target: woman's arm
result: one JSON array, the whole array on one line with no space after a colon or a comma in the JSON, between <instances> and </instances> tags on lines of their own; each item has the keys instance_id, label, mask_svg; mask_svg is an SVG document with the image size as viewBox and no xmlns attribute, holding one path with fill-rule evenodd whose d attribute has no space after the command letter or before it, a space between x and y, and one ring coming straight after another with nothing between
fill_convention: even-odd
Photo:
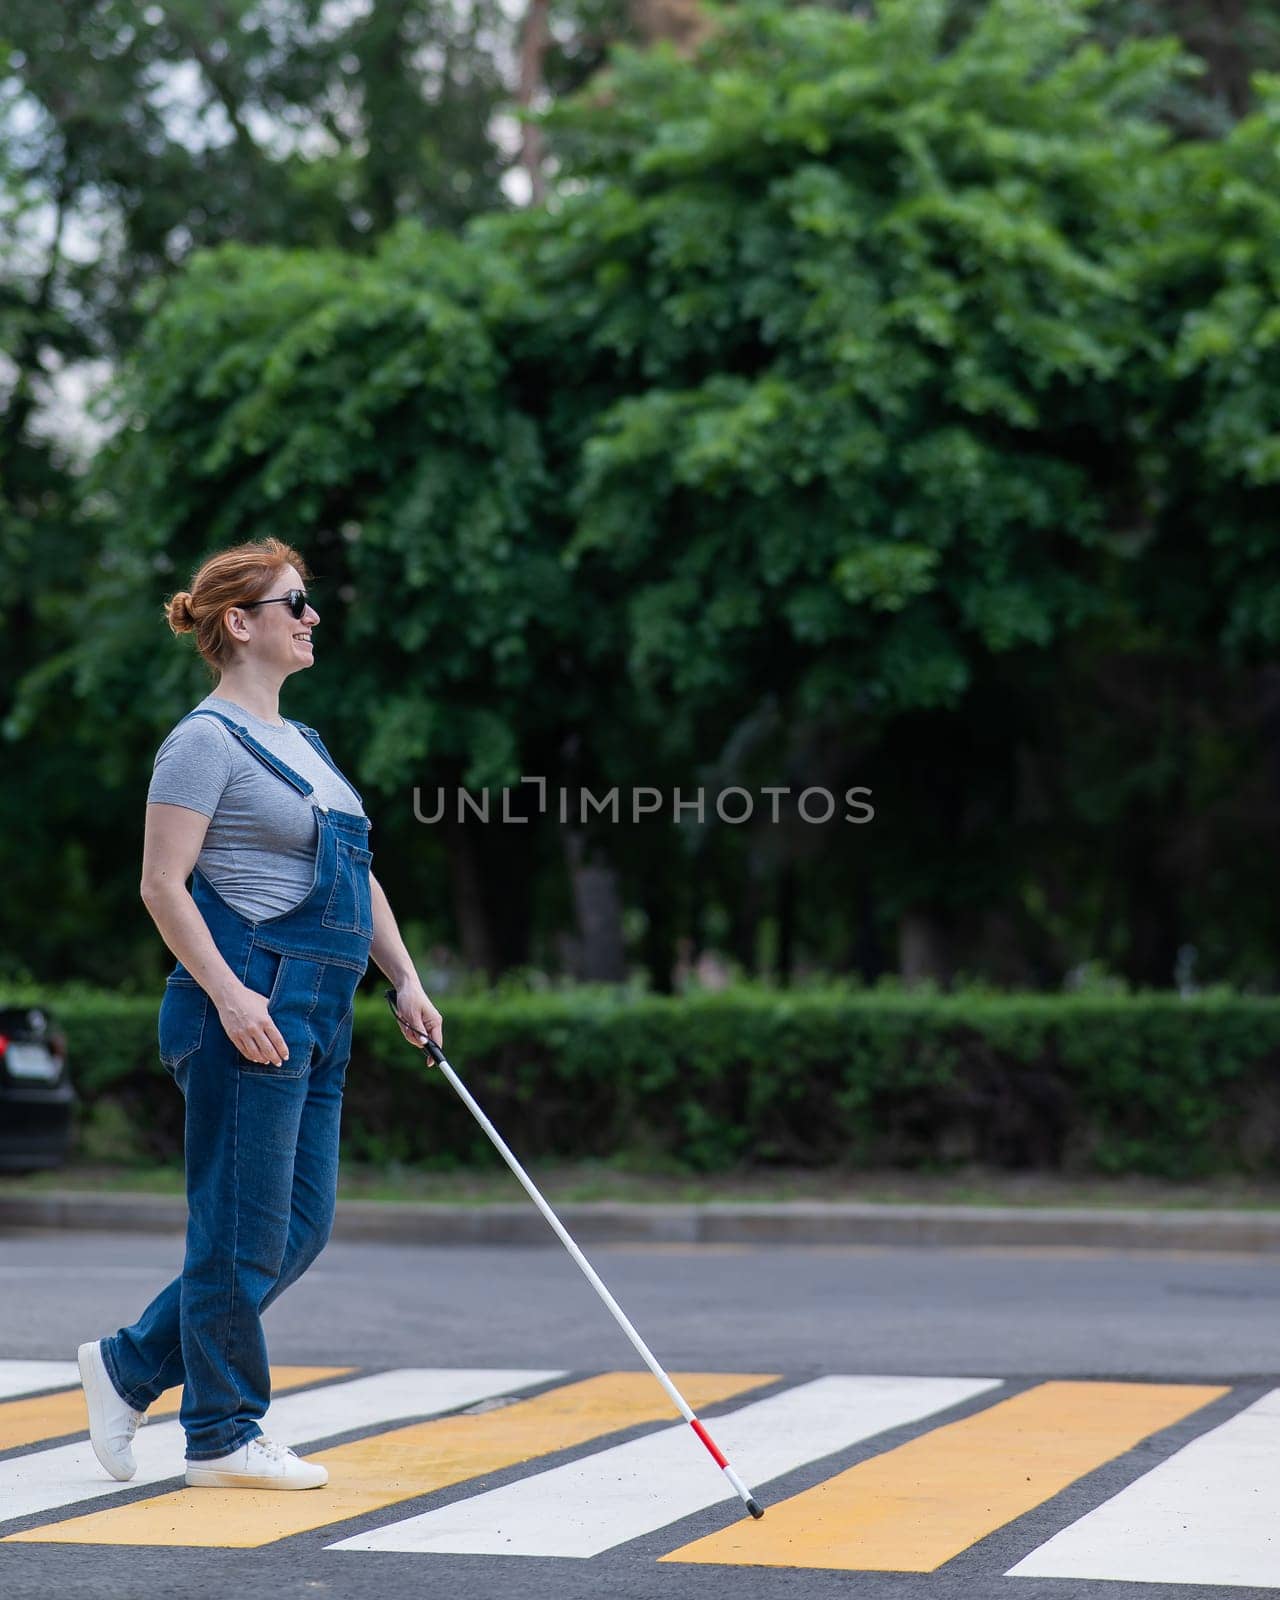
<instances>
[{"instance_id":1,"label":"woman's arm","mask_svg":"<svg viewBox=\"0 0 1280 1600\"><path fill-rule=\"evenodd\" d=\"M402 938L388 900L378 880L370 874L374 932L371 950L372 959L396 989L396 1008L400 1016L443 1048L443 1019L426 994ZM421 1049L422 1040L402 1026L404 1037Z\"/></svg>"},{"instance_id":2,"label":"woman's arm","mask_svg":"<svg viewBox=\"0 0 1280 1600\"><path fill-rule=\"evenodd\" d=\"M167 947L209 996L216 1009L225 1032L243 1056L257 1062L279 1065L287 1059L287 1045L268 1012L267 997L247 988L226 963L186 885L205 838L210 819L198 811L165 803L147 804L140 894Z\"/></svg>"}]
</instances>

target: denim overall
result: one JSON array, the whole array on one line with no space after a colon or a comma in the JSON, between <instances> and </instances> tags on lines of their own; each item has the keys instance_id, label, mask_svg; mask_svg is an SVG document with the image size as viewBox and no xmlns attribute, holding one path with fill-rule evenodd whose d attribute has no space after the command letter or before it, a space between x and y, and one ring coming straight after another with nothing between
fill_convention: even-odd
<instances>
[{"instance_id":1,"label":"denim overall","mask_svg":"<svg viewBox=\"0 0 1280 1600\"><path fill-rule=\"evenodd\" d=\"M191 1461L226 1456L257 1435L270 1398L270 1376L260 1314L311 1264L329 1238L335 1202L342 1089L350 1049L353 996L368 963L373 930L367 818L313 803L318 833L313 884L303 901L285 912L253 923L230 906L196 866L191 892L219 951L245 986L268 997L269 1014L288 1045L288 1059L280 1066L250 1061L230 1043L210 999L179 961L168 978L158 1020L159 1056L185 1096L185 1158L189 1215L183 1271L155 1299L135 1324L102 1341L104 1363L119 1394L142 1411L167 1387L185 1385L180 1415ZM305 796L314 788L230 718L208 707L188 714L216 716L266 767ZM321 757L339 772L315 730L294 723Z\"/></svg>"}]
</instances>

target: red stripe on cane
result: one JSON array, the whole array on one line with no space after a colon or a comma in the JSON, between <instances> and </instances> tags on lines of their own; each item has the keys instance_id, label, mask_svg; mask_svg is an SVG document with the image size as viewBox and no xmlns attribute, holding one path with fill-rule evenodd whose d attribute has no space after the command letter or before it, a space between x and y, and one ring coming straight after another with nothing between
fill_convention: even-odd
<instances>
[{"instance_id":1,"label":"red stripe on cane","mask_svg":"<svg viewBox=\"0 0 1280 1600\"><path fill-rule=\"evenodd\" d=\"M727 1468L728 1462L698 1419L693 1417L690 1421L690 1425L706 1447L720 1468Z\"/></svg>"}]
</instances>

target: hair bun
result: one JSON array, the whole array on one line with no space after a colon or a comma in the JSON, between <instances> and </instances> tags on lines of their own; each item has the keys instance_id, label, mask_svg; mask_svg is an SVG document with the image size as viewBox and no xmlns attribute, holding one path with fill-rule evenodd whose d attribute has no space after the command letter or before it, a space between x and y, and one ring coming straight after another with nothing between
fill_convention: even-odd
<instances>
[{"instance_id":1,"label":"hair bun","mask_svg":"<svg viewBox=\"0 0 1280 1600\"><path fill-rule=\"evenodd\" d=\"M168 623L172 631L177 634L193 631L196 625L196 621L191 603L192 597L188 591L179 591L165 604Z\"/></svg>"}]
</instances>

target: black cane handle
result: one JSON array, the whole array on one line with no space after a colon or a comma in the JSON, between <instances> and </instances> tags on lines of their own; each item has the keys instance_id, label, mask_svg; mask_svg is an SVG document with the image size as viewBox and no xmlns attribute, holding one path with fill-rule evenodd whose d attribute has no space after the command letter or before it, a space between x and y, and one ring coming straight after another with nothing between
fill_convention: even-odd
<instances>
[{"instance_id":1,"label":"black cane handle","mask_svg":"<svg viewBox=\"0 0 1280 1600\"><path fill-rule=\"evenodd\" d=\"M401 1026L418 1035L423 1041L422 1047L438 1066L445 1058L443 1050L429 1035L424 1034L417 1028L403 1019L396 1008L396 997L394 989L387 989L385 995L392 1012Z\"/></svg>"}]
</instances>

